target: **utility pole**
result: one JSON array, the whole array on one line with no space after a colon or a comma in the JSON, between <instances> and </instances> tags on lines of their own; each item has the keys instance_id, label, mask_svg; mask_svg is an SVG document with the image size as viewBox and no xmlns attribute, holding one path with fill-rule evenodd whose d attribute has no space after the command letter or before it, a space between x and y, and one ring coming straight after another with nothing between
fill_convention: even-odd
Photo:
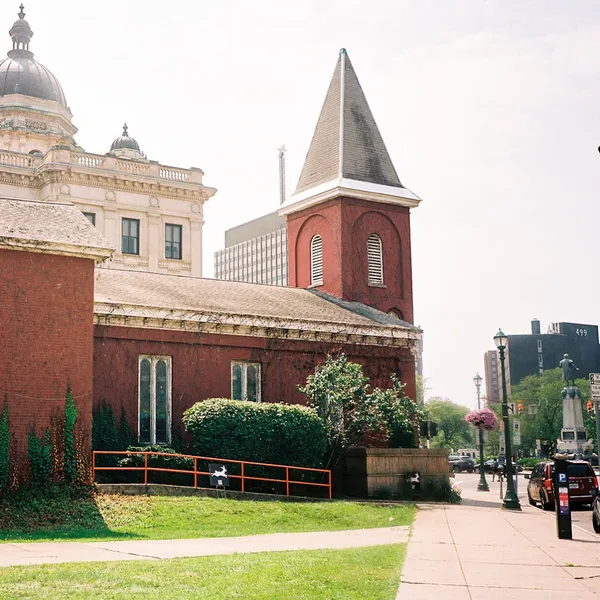
<instances>
[{"instance_id":1,"label":"utility pole","mask_svg":"<svg viewBox=\"0 0 600 600\"><path fill-rule=\"evenodd\" d=\"M285 155L286 149L284 144L278 149L279 163L279 173L280 195L280 205L284 203L286 199L285 178Z\"/></svg>"}]
</instances>

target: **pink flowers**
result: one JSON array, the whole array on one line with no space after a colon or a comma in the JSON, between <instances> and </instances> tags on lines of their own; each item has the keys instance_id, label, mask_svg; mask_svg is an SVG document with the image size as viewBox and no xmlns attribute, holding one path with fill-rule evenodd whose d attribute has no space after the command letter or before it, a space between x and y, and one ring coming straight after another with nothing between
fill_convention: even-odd
<instances>
[{"instance_id":1,"label":"pink flowers","mask_svg":"<svg viewBox=\"0 0 600 600\"><path fill-rule=\"evenodd\" d=\"M489 431L494 430L497 426L498 419L495 413L491 410L487 408L477 410L473 410L465 415L465 421L477 428Z\"/></svg>"}]
</instances>

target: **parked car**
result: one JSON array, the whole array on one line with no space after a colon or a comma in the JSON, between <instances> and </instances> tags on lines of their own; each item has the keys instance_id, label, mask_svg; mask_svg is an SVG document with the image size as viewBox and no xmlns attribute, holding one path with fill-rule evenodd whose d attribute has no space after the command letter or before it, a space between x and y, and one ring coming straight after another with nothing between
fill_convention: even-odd
<instances>
[{"instance_id":1,"label":"parked car","mask_svg":"<svg viewBox=\"0 0 600 600\"><path fill-rule=\"evenodd\" d=\"M493 472L494 458L484 462L484 472L489 473ZM513 469L513 473L518 472L523 472L523 467L513 462L512 465ZM479 464L478 462L475 464L474 471L478 474L480 470ZM498 466L500 471L504 471L504 463L499 461Z\"/></svg>"},{"instance_id":2,"label":"parked car","mask_svg":"<svg viewBox=\"0 0 600 600\"><path fill-rule=\"evenodd\" d=\"M488 460L484 462L484 472L487 473L491 473L493 470L493 466L495 461L492 459L493 460ZM475 464L474 471L477 473L481 472L480 471L480 466L478 462Z\"/></svg>"},{"instance_id":3,"label":"parked car","mask_svg":"<svg viewBox=\"0 0 600 600\"><path fill-rule=\"evenodd\" d=\"M448 462L452 471L455 472L461 472L465 471L471 473L473 472L475 464L471 458L465 456L451 455L448 458Z\"/></svg>"},{"instance_id":4,"label":"parked car","mask_svg":"<svg viewBox=\"0 0 600 600\"><path fill-rule=\"evenodd\" d=\"M569 488L570 504L592 504L597 495L598 485L596 476L590 464L585 461L570 461L567 466L567 472L569 480ZM552 482L554 471L554 462L549 461L536 464L530 475L525 475L529 480L527 491L529 503L534 506L538 501L544 510L551 510L554 505Z\"/></svg>"},{"instance_id":5,"label":"parked car","mask_svg":"<svg viewBox=\"0 0 600 600\"><path fill-rule=\"evenodd\" d=\"M598 493L594 499L592 509L593 509L592 516L592 522L595 533L600 533L600 493Z\"/></svg>"}]
</instances>

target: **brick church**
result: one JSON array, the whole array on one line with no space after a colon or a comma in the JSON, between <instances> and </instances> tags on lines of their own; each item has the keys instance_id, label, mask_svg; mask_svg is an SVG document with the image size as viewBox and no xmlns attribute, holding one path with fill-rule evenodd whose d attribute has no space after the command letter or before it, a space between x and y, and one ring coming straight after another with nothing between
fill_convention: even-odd
<instances>
[{"instance_id":1,"label":"brick church","mask_svg":"<svg viewBox=\"0 0 600 600\"><path fill-rule=\"evenodd\" d=\"M288 226L289 287L207 279L200 276L202 206L217 190L203 186L201 170L166 167L147 159L126 130L105 155L87 153L75 143L70 109L58 80L34 58L29 46L33 34L22 10L10 33L14 45L0 65L0 326L4 342L0 347L0 394L8 403L13 456L26 456L28 431L43 432L63 412L66 387L70 384L77 407L80 448L90 453L92 406L107 402L118 417L123 411L140 443L168 444L181 425L182 412L196 402L210 397L229 397L266 402L302 403L297 387L332 352L341 351L362 364L373 385L388 386L390 373L397 373L415 398L415 357L421 332L413 324L410 212L421 200L401 184L346 51L341 50L295 193L279 209Z\"/></svg>"}]
</instances>

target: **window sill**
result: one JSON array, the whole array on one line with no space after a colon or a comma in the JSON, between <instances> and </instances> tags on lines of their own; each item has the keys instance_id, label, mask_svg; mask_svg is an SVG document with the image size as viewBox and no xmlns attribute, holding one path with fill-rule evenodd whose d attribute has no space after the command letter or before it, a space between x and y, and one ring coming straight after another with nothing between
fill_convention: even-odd
<instances>
[{"instance_id":1,"label":"window sill","mask_svg":"<svg viewBox=\"0 0 600 600\"><path fill-rule=\"evenodd\" d=\"M386 287L386 285L385 284L373 283L368 283L368 287L381 288L385 289Z\"/></svg>"},{"instance_id":2,"label":"window sill","mask_svg":"<svg viewBox=\"0 0 600 600\"><path fill-rule=\"evenodd\" d=\"M321 282L315 283L308 286L308 289L314 289L320 287L321 287L325 284L322 281Z\"/></svg>"}]
</instances>

